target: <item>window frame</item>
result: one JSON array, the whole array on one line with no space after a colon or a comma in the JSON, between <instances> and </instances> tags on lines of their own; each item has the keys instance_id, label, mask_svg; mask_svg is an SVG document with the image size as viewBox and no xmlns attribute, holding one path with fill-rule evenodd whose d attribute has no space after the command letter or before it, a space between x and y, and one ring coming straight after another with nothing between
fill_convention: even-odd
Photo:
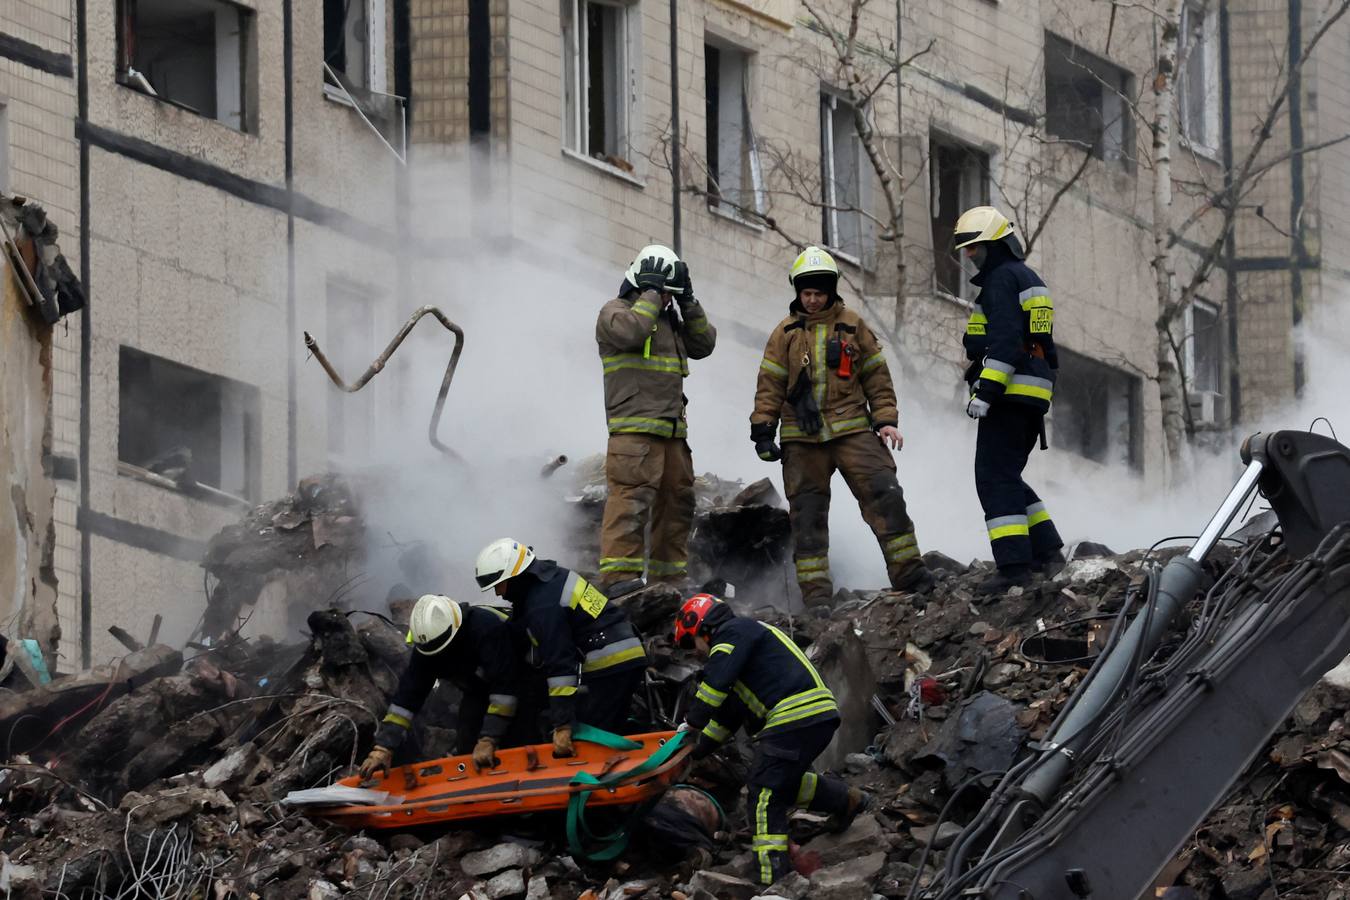
<instances>
[{"instance_id":1,"label":"window frame","mask_svg":"<svg viewBox=\"0 0 1350 900\"><path fill-rule=\"evenodd\" d=\"M562 148L565 154L594 164L635 182L634 123L639 120L637 106L637 61L640 56L637 39L641 16L632 14L637 7L635 0L561 0L562 82ZM598 156L590 146L589 71L588 27L584 13L589 5L616 9L618 18L614 30L617 40L615 51L617 72L615 82L617 89L615 116L615 151L612 155L602 148ZM610 156L623 162L631 171L609 161Z\"/></svg>"},{"instance_id":2,"label":"window frame","mask_svg":"<svg viewBox=\"0 0 1350 900\"><path fill-rule=\"evenodd\" d=\"M1187 384L1189 392L1209 391L1222 396L1225 359L1225 348L1223 342L1223 311L1219 304L1197 296L1186 308L1183 319L1185 331L1183 359ZM1214 386L1205 388L1199 387L1197 378L1198 366L1196 315L1197 308L1212 319L1216 337L1214 345L1216 352L1213 364Z\"/></svg>"},{"instance_id":3,"label":"window frame","mask_svg":"<svg viewBox=\"0 0 1350 900\"><path fill-rule=\"evenodd\" d=\"M237 89L239 98L238 125L222 115L218 98L216 113L211 115L154 89L147 74L136 70L153 90L147 91L130 74L134 67L133 51L134 43L127 33L133 30L139 0L116 0L114 11L115 50L116 56L114 81L120 86L158 102L190 113L206 121L212 121L243 134L257 134L256 114L257 98L254 89L256 81L255 50L257 27L257 10L229 0L208 0L213 6L229 8L236 13L239 30L238 38L239 54L238 64L239 82ZM220 71L218 59L214 64L215 89L218 95ZM166 5L172 6L172 0L166 0Z\"/></svg>"},{"instance_id":4,"label":"window frame","mask_svg":"<svg viewBox=\"0 0 1350 900\"><path fill-rule=\"evenodd\" d=\"M932 234L934 259L932 287L935 293L969 304L973 302L979 291L965 276L958 259L956 260L960 277L956 294L948 291L939 283L938 258L942 255L950 255L950 235L945 247L939 243L939 236L935 227L938 223L938 207L940 200L938 153L940 149L959 150L976 157L975 163L983 163L983 170L977 174L980 181L977 199L962 200L958 195L958 218L961 211L980 205L988 205L992 202L994 155L986 149L954 136L949 132L935 128L930 130L928 151L930 227Z\"/></svg>"},{"instance_id":5,"label":"window frame","mask_svg":"<svg viewBox=\"0 0 1350 900\"><path fill-rule=\"evenodd\" d=\"M857 184L857 208L852 214L858 217L858 249L857 255L842 247L839 221L840 213L837 193L835 120L840 105L852 109L852 104L838 92L822 86L819 103L821 136L822 242L833 255L860 268L866 268L865 259L871 222L861 211L868 208L870 189L864 165L865 154L855 128L850 128L849 133L858 144L855 176Z\"/></svg>"},{"instance_id":6,"label":"window frame","mask_svg":"<svg viewBox=\"0 0 1350 900\"><path fill-rule=\"evenodd\" d=\"M1207 3L1198 3L1187 0L1181 4L1181 24L1178 49L1183 62L1178 68L1177 91L1177 133L1188 145L1212 158L1218 156L1220 121L1218 105L1219 71L1217 17ZM1203 83L1203 107L1201 117L1204 134L1198 136L1191 133L1190 122L1190 60L1195 48L1202 51L1200 66ZM1190 42L1192 31L1191 19L1196 15L1203 16L1199 30L1200 38L1194 49Z\"/></svg>"},{"instance_id":7,"label":"window frame","mask_svg":"<svg viewBox=\"0 0 1350 900\"><path fill-rule=\"evenodd\" d=\"M1130 70L1059 35L1047 30L1044 35L1042 88L1044 92L1044 125L1046 134L1077 147L1105 164L1119 166L1129 171L1133 169L1137 149L1135 124L1127 103L1133 87L1135 76ZM1101 91L1101 100L1095 111L1101 132L1090 146L1077 135L1057 133L1051 126L1051 110L1061 105L1051 103L1052 57L1072 68L1086 70ZM1118 117L1120 128L1118 146L1109 147L1106 140L1108 129L1106 104L1108 92L1120 95L1115 98L1121 107ZM1103 71L1109 71L1118 85L1110 86ZM1073 109L1072 103L1065 108ZM1060 51L1057 56L1052 51Z\"/></svg>"},{"instance_id":8,"label":"window frame","mask_svg":"<svg viewBox=\"0 0 1350 900\"><path fill-rule=\"evenodd\" d=\"M716 90L718 121L713 123L711 115L706 115L707 145L717 149L716 157L708 150L708 205L711 211L745 224L759 226L741 211L747 208L752 215L763 215L767 208L759 146L753 120L753 88L755 52L751 49L719 38L711 34L704 34L705 65L705 113L713 106L713 87L707 78L709 51L717 53L718 65ZM723 183L721 160L723 98L728 92L723 89L724 70L720 61L727 55L738 57L741 74L739 90L733 91L740 99L740 128L742 139L737 161L741 170L738 174L734 197L723 197L726 190Z\"/></svg>"}]
</instances>

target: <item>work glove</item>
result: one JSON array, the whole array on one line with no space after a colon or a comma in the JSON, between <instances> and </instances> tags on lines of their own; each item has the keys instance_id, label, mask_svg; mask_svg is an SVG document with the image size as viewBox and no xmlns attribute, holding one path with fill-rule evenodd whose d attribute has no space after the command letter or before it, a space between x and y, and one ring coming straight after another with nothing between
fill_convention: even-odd
<instances>
[{"instance_id":1,"label":"work glove","mask_svg":"<svg viewBox=\"0 0 1350 900\"><path fill-rule=\"evenodd\" d=\"M688 265L683 261L675 262L670 279L665 288L675 296L679 303L686 304L694 300L692 285Z\"/></svg>"},{"instance_id":2,"label":"work glove","mask_svg":"<svg viewBox=\"0 0 1350 900\"><path fill-rule=\"evenodd\" d=\"M572 739L572 725L565 725L554 729L552 733L552 739L553 747L552 754L554 758L563 758L576 756Z\"/></svg>"},{"instance_id":3,"label":"work glove","mask_svg":"<svg viewBox=\"0 0 1350 900\"><path fill-rule=\"evenodd\" d=\"M800 428L806 435L814 435L820 431L824 423L814 396L811 379L806 369L802 369L793 387L785 397L793 407Z\"/></svg>"},{"instance_id":4,"label":"work glove","mask_svg":"<svg viewBox=\"0 0 1350 900\"><path fill-rule=\"evenodd\" d=\"M779 461L782 457L781 449L773 440L756 441L755 446L756 452L760 459L765 461L772 462Z\"/></svg>"},{"instance_id":5,"label":"work glove","mask_svg":"<svg viewBox=\"0 0 1350 900\"><path fill-rule=\"evenodd\" d=\"M491 769L499 764L495 754L496 742L494 738L487 736L481 736L473 748L472 757L475 767L479 770Z\"/></svg>"},{"instance_id":6,"label":"work glove","mask_svg":"<svg viewBox=\"0 0 1350 900\"><path fill-rule=\"evenodd\" d=\"M975 419L983 418L989 412L990 404L988 401L981 399L976 396L972 396L967 405L966 412L969 417Z\"/></svg>"},{"instance_id":7,"label":"work glove","mask_svg":"<svg viewBox=\"0 0 1350 900\"><path fill-rule=\"evenodd\" d=\"M706 736L700 733L698 738L691 753L692 760L701 760L709 756L721 748L721 744Z\"/></svg>"},{"instance_id":8,"label":"work glove","mask_svg":"<svg viewBox=\"0 0 1350 900\"><path fill-rule=\"evenodd\" d=\"M358 772L362 780L370 779L378 769L386 778L392 758L392 750L383 746L375 745L360 767Z\"/></svg>"},{"instance_id":9,"label":"work glove","mask_svg":"<svg viewBox=\"0 0 1350 900\"><path fill-rule=\"evenodd\" d=\"M651 290L659 293L667 291L667 283L670 279L672 274L672 266L664 263L656 256L649 256L641 261L635 281L637 287L644 291Z\"/></svg>"}]
</instances>

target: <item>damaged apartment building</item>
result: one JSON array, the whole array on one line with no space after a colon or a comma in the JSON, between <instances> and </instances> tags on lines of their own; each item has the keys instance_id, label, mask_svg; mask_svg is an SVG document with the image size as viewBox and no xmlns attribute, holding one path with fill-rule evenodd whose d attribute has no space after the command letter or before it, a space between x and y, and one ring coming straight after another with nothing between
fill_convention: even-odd
<instances>
[{"instance_id":1,"label":"damaged apartment building","mask_svg":"<svg viewBox=\"0 0 1350 900\"><path fill-rule=\"evenodd\" d=\"M455 159L473 197L493 199L446 216L464 239L537 249L561 228L601 266L620 272L640 243L669 240L692 263L723 335L720 353L753 371L768 331L782 315L793 244L823 243L845 263L848 286L890 345L906 402L955 407L961 387L960 337L973 294L946 246L958 213L987 201L1011 211L1056 299L1062 379L1049 425L1055 469L1123 466L1154 486L1166 476L1157 374L1149 109L1156 56L1150 10L1078 0L1052 7L988 2L866 4L853 64L874 85L867 117L876 149L904 175L900 240L883 240L891 216L859 133L832 35L847 28L849 0L239 0L29 0L0 8L0 187L42 205L90 302L49 330L50 352L24 369L50 427L26 424L27 503L48 506L51 578L59 634L45 634L63 671L105 661L122 650L106 631L113 624L144 636L152 609L181 637L201 612L203 547L220 526L362 447L386 384L344 399L320 378L303 377L302 331L311 331L344 373L366 365L414 305L407 198L423 196L405 160ZM1340 22L1304 66L1272 131L1269 173L1239 211L1231 240L1204 216L1176 251L1183 279L1206 244L1223 239L1223 260L1185 311L1180 340L1192 422L1197 432L1247 422L1291 398L1306 380L1299 326L1324 310L1349 273L1350 227L1341 221L1350 145L1327 146L1350 119L1342 55L1350 26ZM1211 0L1185 4L1173 167L1179 218L1202 203L1244 153L1290 52L1312 33L1319 10L1299 0ZM904 318L896 322L897 243L905 265Z\"/></svg>"}]
</instances>

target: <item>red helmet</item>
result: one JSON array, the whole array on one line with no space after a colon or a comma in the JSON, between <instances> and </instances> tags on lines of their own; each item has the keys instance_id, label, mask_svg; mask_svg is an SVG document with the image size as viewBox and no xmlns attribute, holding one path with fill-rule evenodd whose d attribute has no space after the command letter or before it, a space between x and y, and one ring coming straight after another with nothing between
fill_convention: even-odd
<instances>
[{"instance_id":1,"label":"red helmet","mask_svg":"<svg viewBox=\"0 0 1350 900\"><path fill-rule=\"evenodd\" d=\"M682 605L676 617L674 632L674 641L676 645L688 649L693 646L693 639L704 627L707 617L721 606L722 601L710 594L701 593L688 598Z\"/></svg>"}]
</instances>

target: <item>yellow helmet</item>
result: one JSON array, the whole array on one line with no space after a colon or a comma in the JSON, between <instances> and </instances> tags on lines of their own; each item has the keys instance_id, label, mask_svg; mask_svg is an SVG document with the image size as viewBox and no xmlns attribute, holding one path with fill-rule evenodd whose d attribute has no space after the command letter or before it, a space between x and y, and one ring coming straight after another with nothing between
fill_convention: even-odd
<instances>
[{"instance_id":1,"label":"yellow helmet","mask_svg":"<svg viewBox=\"0 0 1350 900\"><path fill-rule=\"evenodd\" d=\"M996 241L1014 234L1015 225L993 206L978 206L965 211L958 219L954 228L953 249L960 249L973 243Z\"/></svg>"},{"instance_id":2,"label":"yellow helmet","mask_svg":"<svg viewBox=\"0 0 1350 900\"><path fill-rule=\"evenodd\" d=\"M815 246L808 246L795 260L790 270L789 281L795 288L797 279L802 275L819 274L833 275L836 280L841 272L833 258L827 251Z\"/></svg>"}]
</instances>

